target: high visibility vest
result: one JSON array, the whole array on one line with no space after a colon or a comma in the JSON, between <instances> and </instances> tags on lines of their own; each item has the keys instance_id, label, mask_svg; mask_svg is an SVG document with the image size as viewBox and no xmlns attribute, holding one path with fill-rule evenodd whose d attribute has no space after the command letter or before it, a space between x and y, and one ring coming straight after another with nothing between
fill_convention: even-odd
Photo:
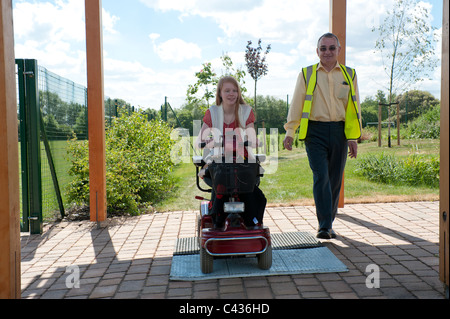
<instances>
[{"instance_id":1,"label":"high visibility vest","mask_svg":"<svg viewBox=\"0 0 450 319\"><path fill-rule=\"evenodd\" d=\"M345 119L345 135L348 140L355 140L361 138L361 125L354 82L353 81L357 73L353 69L340 64L340 67L345 78L350 87L349 95ZM306 96L303 108L302 116L300 124L299 140L305 140L307 134L308 126L313 100L313 96L317 82L317 74L318 64L316 64L303 69L303 73L306 84Z\"/></svg>"}]
</instances>

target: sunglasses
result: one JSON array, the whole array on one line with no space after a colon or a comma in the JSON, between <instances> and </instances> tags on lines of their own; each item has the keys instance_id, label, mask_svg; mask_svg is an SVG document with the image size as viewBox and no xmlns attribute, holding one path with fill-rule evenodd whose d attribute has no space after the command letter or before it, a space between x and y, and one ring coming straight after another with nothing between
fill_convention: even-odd
<instances>
[{"instance_id":1,"label":"sunglasses","mask_svg":"<svg viewBox=\"0 0 450 319\"><path fill-rule=\"evenodd\" d=\"M327 50L327 49L332 52L336 50L338 48L335 46L331 46L329 47L323 46L318 49L322 52L326 52Z\"/></svg>"}]
</instances>

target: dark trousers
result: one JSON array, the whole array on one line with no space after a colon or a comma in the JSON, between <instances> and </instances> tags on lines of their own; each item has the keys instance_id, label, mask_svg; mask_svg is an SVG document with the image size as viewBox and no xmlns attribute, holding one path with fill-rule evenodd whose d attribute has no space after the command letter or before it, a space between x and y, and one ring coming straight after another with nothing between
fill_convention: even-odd
<instances>
[{"instance_id":1,"label":"dark trousers","mask_svg":"<svg viewBox=\"0 0 450 319\"><path fill-rule=\"evenodd\" d=\"M242 194L239 195L239 200L245 203L245 212L242 216L246 226L253 226L258 223L263 224L263 221L267 200L261 189L256 184L252 193ZM227 216L223 210L224 203L229 200L228 196L216 196L214 189L212 189L211 198L212 206L211 210L214 224L219 228L222 227ZM204 179L205 183L212 188L212 181L208 171ZM257 183L259 186L259 177ZM254 222L256 217L257 223Z\"/></svg>"},{"instance_id":2,"label":"dark trousers","mask_svg":"<svg viewBox=\"0 0 450 319\"><path fill-rule=\"evenodd\" d=\"M246 226L254 226L259 223L263 224L264 213L267 202L267 200L265 196L258 186L255 186L253 193L241 194L239 196L239 201L244 202L245 206L245 213L241 214L242 217ZM222 227L228 214L225 214L223 210L224 203L229 200L229 196L216 196L213 190L212 195L212 215L214 223L218 228Z\"/></svg>"},{"instance_id":3,"label":"dark trousers","mask_svg":"<svg viewBox=\"0 0 450 319\"><path fill-rule=\"evenodd\" d=\"M310 166L313 173L313 191L316 208L316 212L319 224L319 229L331 229L332 225L337 213L343 174L345 168L348 150L348 143L344 131L345 122L325 122L309 121L308 132L305 140L305 144Z\"/></svg>"}]
</instances>

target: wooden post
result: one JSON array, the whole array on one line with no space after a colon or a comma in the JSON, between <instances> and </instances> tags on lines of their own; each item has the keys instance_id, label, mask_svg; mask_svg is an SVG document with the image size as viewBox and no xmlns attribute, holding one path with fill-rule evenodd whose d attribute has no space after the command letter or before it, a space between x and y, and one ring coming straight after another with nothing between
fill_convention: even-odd
<instances>
[{"instance_id":1,"label":"wooden post","mask_svg":"<svg viewBox=\"0 0 450 319\"><path fill-rule=\"evenodd\" d=\"M338 37L340 42L341 47L341 51L338 58L338 62L345 65L346 59L346 7L346 0L330 0L330 31ZM341 189L339 204L339 208L343 208L345 204L345 195L344 186L345 172L344 174Z\"/></svg>"},{"instance_id":2,"label":"wooden post","mask_svg":"<svg viewBox=\"0 0 450 319\"><path fill-rule=\"evenodd\" d=\"M440 237L439 255L440 259L439 267L440 279L445 284L448 294L449 280L450 275L449 270L450 259L449 257L450 235L449 224L450 212L448 195L450 190L449 183L449 144L450 140L449 135L449 77L448 79L449 69L449 0L443 0L443 16L442 39L442 57L441 98L441 119L440 148L441 152L440 163L440 207L439 211Z\"/></svg>"},{"instance_id":3,"label":"wooden post","mask_svg":"<svg viewBox=\"0 0 450 319\"><path fill-rule=\"evenodd\" d=\"M399 146L401 145L400 138L400 105L401 104L397 103L397 110L396 108L397 114L397 145Z\"/></svg>"},{"instance_id":4,"label":"wooden post","mask_svg":"<svg viewBox=\"0 0 450 319\"><path fill-rule=\"evenodd\" d=\"M0 299L17 299L21 297L20 244L20 211L18 133L15 63L12 0L0 0L0 277Z\"/></svg>"},{"instance_id":5,"label":"wooden post","mask_svg":"<svg viewBox=\"0 0 450 319\"><path fill-rule=\"evenodd\" d=\"M382 143L381 141L382 137L382 133L381 135L382 129L382 105L383 104L379 103L378 114L378 147L381 147Z\"/></svg>"},{"instance_id":6,"label":"wooden post","mask_svg":"<svg viewBox=\"0 0 450 319\"><path fill-rule=\"evenodd\" d=\"M339 38L340 44L342 49L338 58L338 62L345 65L346 59L346 13L347 5L346 7L347 0L330 0L330 31L334 34Z\"/></svg>"},{"instance_id":7,"label":"wooden post","mask_svg":"<svg viewBox=\"0 0 450 319\"><path fill-rule=\"evenodd\" d=\"M98 222L106 221L107 216L106 189L106 172L105 149L105 119L104 96L103 71L102 36L102 7L101 0L85 0L86 38L87 74L88 96L88 119L89 141L90 203L90 220Z\"/></svg>"}]
</instances>

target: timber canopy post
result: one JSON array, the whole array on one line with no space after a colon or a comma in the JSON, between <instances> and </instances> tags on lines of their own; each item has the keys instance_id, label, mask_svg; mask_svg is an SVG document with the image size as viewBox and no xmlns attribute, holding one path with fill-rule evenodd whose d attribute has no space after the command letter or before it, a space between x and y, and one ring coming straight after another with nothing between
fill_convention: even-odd
<instances>
[{"instance_id":1,"label":"timber canopy post","mask_svg":"<svg viewBox=\"0 0 450 319\"><path fill-rule=\"evenodd\" d=\"M338 37L340 42L341 48L340 54L338 58L338 62L345 65L346 61L346 11L347 7L346 4L346 0L330 0L330 31ZM345 204L345 195L344 184L345 172L344 175L341 188L339 204L339 208L343 208Z\"/></svg>"},{"instance_id":2,"label":"timber canopy post","mask_svg":"<svg viewBox=\"0 0 450 319\"><path fill-rule=\"evenodd\" d=\"M89 141L89 168L90 190L90 220L98 222L105 221L107 216L106 187L106 170L105 147L105 125L104 121L105 117L104 99L103 65L102 42L102 4L101 0L85 0L86 40L87 74L88 98L88 119Z\"/></svg>"},{"instance_id":3,"label":"timber canopy post","mask_svg":"<svg viewBox=\"0 0 450 319\"><path fill-rule=\"evenodd\" d=\"M18 138L17 109L15 64L13 23L12 0L0 0L0 155L0 271L0 299L19 299L21 295L21 278L20 230L19 167Z\"/></svg>"},{"instance_id":4,"label":"timber canopy post","mask_svg":"<svg viewBox=\"0 0 450 319\"><path fill-rule=\"evenodd\" d=\"M447 298L448 296L450 276L449 269L450 259L449 254L450 239L449 220L450 216L449 199L449 158L449 144L450 140L449 133L449 69L449 0L443 0L443 7L442 43L442 49L441 64L442 62L441 93L440 148L440 198L439 221L440 228L439 231L439 270L440 280L445 284L446 288Z\"/></svg>"}]
</instances>

